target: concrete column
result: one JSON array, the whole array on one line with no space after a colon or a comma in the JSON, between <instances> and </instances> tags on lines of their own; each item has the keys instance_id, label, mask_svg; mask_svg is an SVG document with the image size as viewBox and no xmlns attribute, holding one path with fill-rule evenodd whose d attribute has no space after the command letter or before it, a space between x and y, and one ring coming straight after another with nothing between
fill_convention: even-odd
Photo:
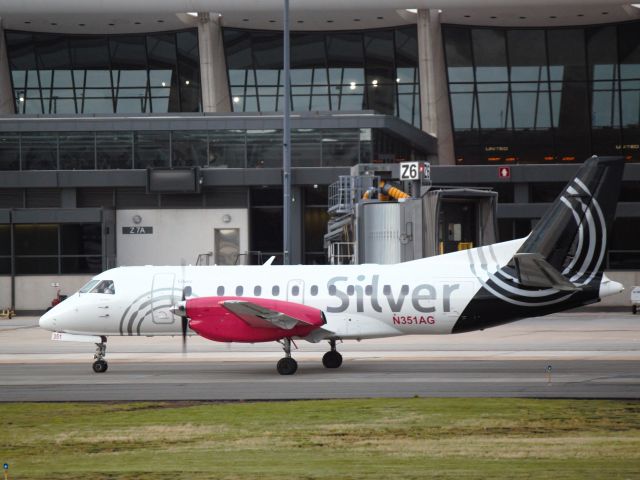
<instances>
[{"instance_id":1,"label":"concrete column","mask_svg":"<svg viewBox=\"0 0 640 480\"><path fill-rule=\"evenodd\" d=\"M218 14L198 13L198 31L202 97L203 112L231 112L231 106L225 57L224 53L222 31L220 23L221 18Z\"/></svg>"},{"instance_id":2,"label":"concrete column","mask_svg":"<svg viewBox=\"0 0 640 480\"><path fill-rule=\"evenodd\" d=\"M448 89L446 79L445 60L440 23L440 13L436 10L430 10L420 9L417 15L418 49L419 74L420 78L420 97L422 130L436 137L438 141L438 165L454 165L455 162Z\"/></svg>"},{"instance_id":3,"label":"concrete column","mask_svg":"<svg viewBox=\"0 0 640 480\"><path fill-rule=\"evenodd\" d=\"M530 202L529 194L529 184L525 183L514 183L514 203L521 203L525 204Z\"/></svg>"},{"instance_id":4,"label":"concrete column","mask_svg":"<svg viewBox=\"0 0 640 480\"><path fill-rule=\"evenodd\" d=\"M15 112L14 98L11 83L11 77L4 33L4 29L2 25L2 18L0 18L0 115L7 115L14 114Z\"/></svg>"}]
</instances>

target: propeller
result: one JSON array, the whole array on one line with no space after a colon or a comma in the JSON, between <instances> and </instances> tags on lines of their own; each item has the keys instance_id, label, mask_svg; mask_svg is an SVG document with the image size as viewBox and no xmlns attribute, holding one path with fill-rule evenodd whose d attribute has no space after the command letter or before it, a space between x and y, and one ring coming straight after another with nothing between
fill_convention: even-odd
<instances>
[{"instance_id":1,"label":"propeller","mask_svg":"<svg viewBox=\"0 0 640 480\"><path fill-rule=\"evenodd\" d=\"M182 337L182 348L183 354L186 353L187 333L189 319L186 314L186 301L187 297L191 296L192 290L191 286L187 286L183 288L181 302L178 307L177 312L173 312L181 317Z\"/></svg>"}]
</instances>

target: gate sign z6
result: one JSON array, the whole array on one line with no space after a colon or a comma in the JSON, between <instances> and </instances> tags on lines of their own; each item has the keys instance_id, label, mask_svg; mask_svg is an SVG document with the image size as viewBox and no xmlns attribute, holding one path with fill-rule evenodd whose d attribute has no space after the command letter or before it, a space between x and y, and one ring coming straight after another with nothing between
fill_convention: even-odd
<instances>
[{"instance_id":1,"label":"gate sign z6","mask_svg":"<svg viewBox=\"0 0 640 480\"><path fill-rule=\"evenodd\" d=\"M421 171L420 170L420 162L401 162L400 165L400 180L419 180Z\"/></svg>"}]
</instances>

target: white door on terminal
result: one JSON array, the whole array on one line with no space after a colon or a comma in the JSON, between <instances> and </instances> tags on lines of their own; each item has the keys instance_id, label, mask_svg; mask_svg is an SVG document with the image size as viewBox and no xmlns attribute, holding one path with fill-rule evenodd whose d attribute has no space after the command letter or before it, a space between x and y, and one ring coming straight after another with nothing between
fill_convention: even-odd
<instances>
[{"instance_id":1,"label":"white door on terminal","mask_svg":"<svg viewBox=\"0 0 640 480\"><path fill-rule=\"evenodd\" d=\"M234 265L243 263L240 258L240 228L214 228L214 263L217 265Z\"/></svg>"}]
</instances>

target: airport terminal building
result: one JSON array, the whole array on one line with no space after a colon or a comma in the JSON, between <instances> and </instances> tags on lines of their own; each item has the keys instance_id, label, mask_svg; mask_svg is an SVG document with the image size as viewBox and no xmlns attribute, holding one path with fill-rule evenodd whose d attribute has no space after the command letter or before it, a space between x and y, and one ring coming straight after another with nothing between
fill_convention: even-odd
<instances>
[{"instance_id":1,"label":"airport terminal building","mask_svg":"<svg viewBox=\"0 0 640 480\"><path fill-rule=\"evenodd\" d=\"M283 67L282 2L237 0L69 1L4 0L0 18L0 308L14 306L18 310L44 310L60 284L63 293L72 293L94 273L119 265L195 263L199 254L209 255L212 263L256 263L282 251L282 151ZM431 161L433 184L491 188L499 193L497 216L499 241L526 236L583 160L592 155L623 155L627 162L621 196L607 254L607 269L627 285L640 283L640 13L640 7L609 0L379 0L354 2L291 0L292 211L291 263L327 263L323 236L327 230L328 186L359 164L388 164L416 160Z\"/></svg>"}]
</instances>

